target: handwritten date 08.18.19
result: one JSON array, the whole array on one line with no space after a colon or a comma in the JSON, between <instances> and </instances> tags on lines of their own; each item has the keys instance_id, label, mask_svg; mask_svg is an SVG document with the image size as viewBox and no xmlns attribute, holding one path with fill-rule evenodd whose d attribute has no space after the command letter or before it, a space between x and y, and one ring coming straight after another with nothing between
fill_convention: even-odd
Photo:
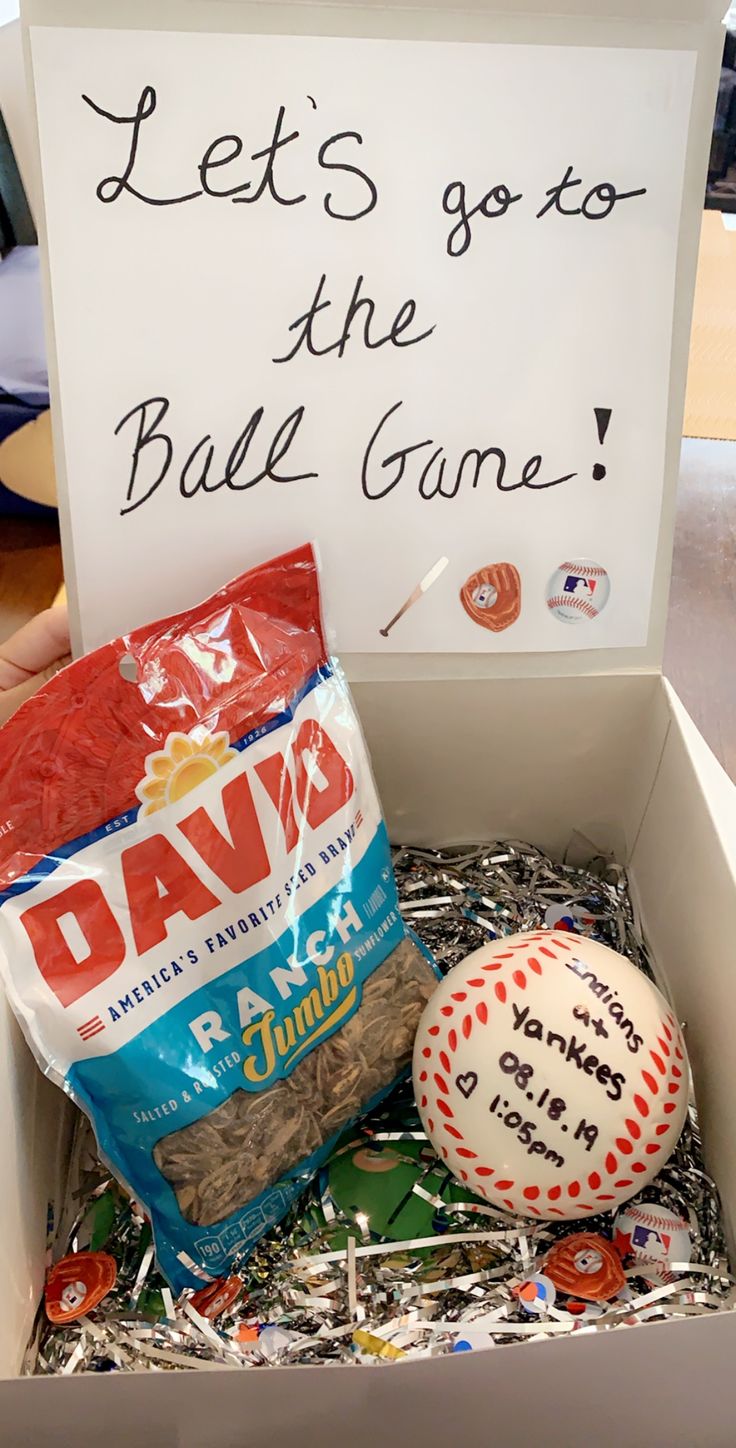
<instances>
[{"instance_id":1,"label":"handwritten date 08.18.19","mask_svg":"<svg viewBox=\"0 0 736 1448\"><path fill-rule=\"evenodd\" d=\"M499 1067L502 1072L512 1078L516 1086L525 1093L526 1099L538 1109L543 1110L550 1121L558 1123L560 1131L567 1133L570 1129L569 1124L563 1119L567 1110L567 1103L562 1097L550 1095L549 1087L544 1087L539 1094L532 1087L534 1068L530 1063L523 1063L513 1051L505 1051L499 1059ZM562 1164L564 1160L558 1153L549 1150L544 1142L533 1137L537 1127L535 1122L524 1121L522 1113L513 1108L507 1111L510 1103L497 1092L489 1106L489 1111L503 1121L504 1125L517 1133L520 1143L526 1146L528 1155L544 1155L546 1159ZM586 1151L590 1151L598 1139L598 1126L582 1117L572 1133L574 1140L584 1140Z\"/></svg>"}]
</instances>

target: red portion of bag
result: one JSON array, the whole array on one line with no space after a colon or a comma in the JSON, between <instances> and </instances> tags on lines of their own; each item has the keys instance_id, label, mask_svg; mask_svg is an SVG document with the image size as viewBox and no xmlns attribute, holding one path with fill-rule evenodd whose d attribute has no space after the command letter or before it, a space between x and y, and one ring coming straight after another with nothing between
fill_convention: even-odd
<instances>
[{"instance_id":1,"label":"red portion of bag","mask_svg":"<svg viewBox=\"0 0 736 1448\"><path fill-rule=\"evenodd\" d=\"M161 748L172 731L187 734L199 724L212 735L224 731L234 741L278 714L328 657L321 619L316 563L311 546L305 546L242 575L195 608L144 627L89 654L60 672L0 730L0 889L31 868L38 859L139 804L134 790L143 775L146 756ZM120 663L129 654L135 665L135 683L121 676Z\"/></svg>"}]
</instances>

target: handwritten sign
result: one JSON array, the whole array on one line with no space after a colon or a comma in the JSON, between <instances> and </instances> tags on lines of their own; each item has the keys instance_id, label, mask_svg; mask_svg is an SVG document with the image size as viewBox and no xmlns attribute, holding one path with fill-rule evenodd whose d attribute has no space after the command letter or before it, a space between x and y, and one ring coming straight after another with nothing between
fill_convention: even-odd
<instances>
[{"instance_id":1,"label":"handwritten sign","mask_svg":"<svg viewBox=\"0 0 736 1448\"><path fill-rule=\"evenodd\" d=\"M676 249L694 60L689 52L50 29L32 31L74 569L86 646L189 603L266 555L315 537L322 553L327 607L340 649L354 652L555 650L640 645L646 640L661 501Z\"/></svg>"}]
</instances>

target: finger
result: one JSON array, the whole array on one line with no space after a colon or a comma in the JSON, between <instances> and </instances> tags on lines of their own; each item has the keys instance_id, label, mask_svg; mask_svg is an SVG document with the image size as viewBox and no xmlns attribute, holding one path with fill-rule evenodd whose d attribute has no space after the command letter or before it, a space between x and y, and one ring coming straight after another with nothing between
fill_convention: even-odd
<instances>
[{"instance_id":1,"label":"finger","mask_svg":"<svg viewBox=\"0 0 736 1448\"><path fill-rule=\"evenodd\" d=\"M32 619L0 646L0 689L10 689L25 682L68 654L70 650L68 615L65 605L44 610Z\"/></svg>"},{"instance_id":2,"label":"finger","mask_svg":"<svg viewBox=\"0 0 736 1448\"><path fill-rule=\"evenodd\" d=\"M4 724L20 706L24 702L34 694L51 678L71 661L70 654L52 663L38 673L27 678L21 683L9 689L0 689L0 725Z\"/></svg>"}]
</instances>

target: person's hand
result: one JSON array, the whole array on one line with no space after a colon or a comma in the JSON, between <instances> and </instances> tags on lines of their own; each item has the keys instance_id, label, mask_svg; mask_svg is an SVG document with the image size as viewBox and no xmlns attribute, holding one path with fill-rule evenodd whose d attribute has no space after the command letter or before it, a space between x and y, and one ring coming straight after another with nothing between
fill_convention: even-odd
<instances>
[{"instance_id":1,"label":"person's hand","mask_svg":"<svg viewBox=\"0 0 736 1448\"><path fill-rule=\"evenodd\" d=\"M32 619L0 646L0 725L6 722L18 707L70 660L70 646L67 607L63 604L45 610Z\"/></svg>"}]
</instances>

